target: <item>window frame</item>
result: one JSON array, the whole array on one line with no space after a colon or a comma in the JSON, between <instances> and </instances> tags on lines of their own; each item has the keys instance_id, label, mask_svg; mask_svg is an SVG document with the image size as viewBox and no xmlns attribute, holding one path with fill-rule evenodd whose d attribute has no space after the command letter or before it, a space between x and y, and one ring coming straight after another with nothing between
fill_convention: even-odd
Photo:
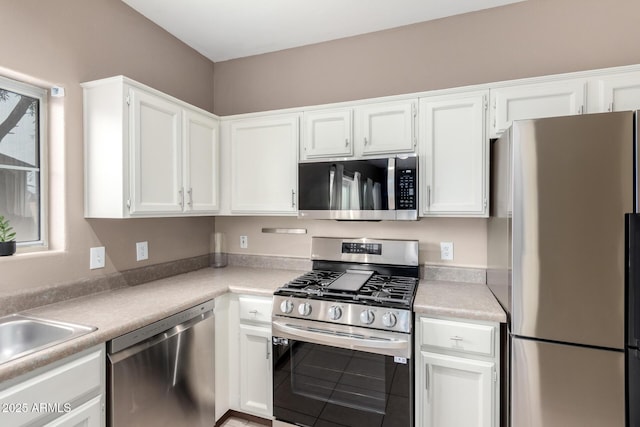
<instances>
[{"instance_id":1,"label":"window frame","mask_svg":"<svg viewBox=\"0 0 640 427\"><path fill-rule=\"evenodd\" d=\"M0 89L4 89L16 93L38 99L39 103L38 116L38 141L39 145L38 149L39 161L39 190L40 196L39 207L39 221L40 239L31 241L17 242L17 246L20 251L39 250L48 249L49 245L48 232L49 214L48 167L48 135L49 133L48 124L49 102L47 89L5 77L0 74Z\"/></svg>"}]
</instances>

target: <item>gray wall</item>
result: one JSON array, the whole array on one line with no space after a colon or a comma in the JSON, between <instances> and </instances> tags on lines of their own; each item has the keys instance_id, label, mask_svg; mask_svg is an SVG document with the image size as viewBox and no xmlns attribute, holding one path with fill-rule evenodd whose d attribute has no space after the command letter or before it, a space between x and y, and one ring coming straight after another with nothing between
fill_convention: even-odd
<instances>
[{"instance_id":1,"label":"gray wall","mask_svg":"<svg viewBox=\"0 0 640 427\"><path fill-rule=\"evenodd\" d=\"M636 0L528 0L521 3L365 35L240 59L216 63L214 67L214 112L224 115L361 99L576 71L640 63L640 50L636 41L640 39L640 2ZM288 218L267 218L221 217L216 220L216 230L228 233L229 252L309 257L311 235L387 237L414 238L420 241L421 262L434 264L486 267L486 219L428 218L409 224L389 223L340 223L333 221L301 221ZM308 235L271 235L261 233L261 227L277 226L282 227L306 227ZM454 241L454 261L440 261L439 245L441 241ZM249 249L240 249L238 243L239 234L249 235Z\"/></svg>"},{"instance_id":2,"label":"gray wall","mask_svg":"<svg viewBox=\"0 0 640 427\"><path fill-rule=\"evenodd\" d=\"M529 0L506 6L370 34L262 55L216 63L214 77L215 86L214 113L224 115L392 95L527 77L640 63L640 50L637 45L640 35L640 3L636 0Z\"/></svg>"},{"instance_id":3,"label":"gray wall","mask_svg":"<svg viewBox=\"0 0 640 427\"><path fill-rule=\"evenodd\" d=\"M151 264L206 254L214 224L213 218L111 220L85 220L83 216L83 155L81 82L122 74L210 111L213 107L213 64L208 60L118 0L0 0L1 23L0 28L0 75L28 81L46 88L57 84L66 88L66 98L52 100L50 122L50 199L52 250L45 253L20 254L0 259L0 292L60 283ZM89 271L89 249L93 246L106 246L107 264L105 269ZM135 261L135 241L149 240L150 260L139 263Z\"/></svg>"}]
</instances>

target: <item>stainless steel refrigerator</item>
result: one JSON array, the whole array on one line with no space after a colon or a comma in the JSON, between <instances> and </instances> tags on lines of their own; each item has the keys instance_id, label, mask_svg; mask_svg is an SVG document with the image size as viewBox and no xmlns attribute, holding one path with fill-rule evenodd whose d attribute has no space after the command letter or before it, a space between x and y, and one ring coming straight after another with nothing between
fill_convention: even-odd
<instances>
[{"instance_id":1,"label":"stainless steel refrigerator","mask_svg":"<svg viewBox=\"0 0 640 427\"><path fill-rule=\"evenodd\" d=\"M628 278L626 214L637 212L637 155L636 150L637 120L634 112L620 112L520 121L516 122L500 139L492 143L491 172L492 205L488 226L488 284L508 314L508 325L503 335L506 367L505 406L510 413L505 416L513 427L593 426L602 427L624 426L627 421L625 405L625 284ZM640 419L626 425L640 425Z\"/></svg>"}]
</instances>

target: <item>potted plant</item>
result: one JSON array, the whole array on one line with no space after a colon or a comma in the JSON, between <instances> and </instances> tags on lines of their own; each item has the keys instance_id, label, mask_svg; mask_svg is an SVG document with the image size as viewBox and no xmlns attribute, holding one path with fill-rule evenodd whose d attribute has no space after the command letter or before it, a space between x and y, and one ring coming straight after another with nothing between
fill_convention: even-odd
<instances>
[{"instance_id":1,"label":"potted plant","mask_svg":"<svg viewBox=\"0 0 640 427\"><path fill-rule=\"evenodd\" d=\"M9 224L9 220L4 217L5 216L0 215L0 256L6 256L13 255L16 251L16 243L15 238L16 234L13 229Z\"/></svg>"}]
</instances>

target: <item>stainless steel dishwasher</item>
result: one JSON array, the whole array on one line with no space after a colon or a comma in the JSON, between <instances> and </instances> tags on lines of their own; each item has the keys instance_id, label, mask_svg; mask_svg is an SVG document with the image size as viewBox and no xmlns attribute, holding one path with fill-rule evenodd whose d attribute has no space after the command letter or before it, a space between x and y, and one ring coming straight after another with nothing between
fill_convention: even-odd
<instances>
[{"instance_id":1,"label":"stainless steel dishwasher","mask_svg":"<svg viewBox=\"0 0 640 427\"><path fill-rule=\"evenodd\" d=\"M193 427L212 427L215 423L214 392L214 301L212 300L113 339L107 345L108 357L107 361L108 403L108 425L115 427L146 427L150 426Z\"/></svg>"}]
</instances>

